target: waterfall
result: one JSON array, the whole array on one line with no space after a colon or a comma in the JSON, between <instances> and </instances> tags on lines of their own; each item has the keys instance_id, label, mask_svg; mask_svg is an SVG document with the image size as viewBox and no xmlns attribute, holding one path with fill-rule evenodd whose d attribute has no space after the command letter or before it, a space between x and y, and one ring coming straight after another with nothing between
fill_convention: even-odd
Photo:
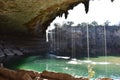
<instances>
[{"instance_id":1,"label":"waterfall","mask_svg":"<svg viewBox=\"0 0 120 80\"><path fill-rule=\"evenodd\" d=\"M89 26L87 24L87 52L88 62L90 60L90 56L89 49L89 27L88 29Z\"/></svg>"},{"instance_id":2,"label":"waterfall","mask_svg":"<svg viewBox=\"0 0 120 80\"><path fill-rule=\"evenodd\" d=\"M48 33L49 35L49 30L46 30L46 42L49 42Z\"/></svg>"},{"instance_id":3,"label":"waterfall","mask_svg":"<svg viewBox=\"0 0 120 80\"><path fill-rule=\"evenodd\" d=\"M56 50L57 54L59 54L60 42L61 41L59 28L57 26L56 28L56 34L55 32L56 36L56 39L57 37L56 41L57 43L56 45L57 49L56 47L57 52Z\"/></svg>"},{"instance_id":4,"label":"waterfall","mask_svg":"<svg viewBox=\"0 0 120 80\"><path fill-rule=\"evenodd\" d=\"M106 26L102 26L104 27L104 49L105 59L105 63L107 63L107 47L106 36ZM107 70L108 70L107 68L107 64L105 66L105 70L107 76Z\"/></svg>"},{"instance_id":5,"label":"waterfall","mask_svg":"<svg viewBox=\"0 0 120 80\"><path fill-rule=\"evenodd\" d=\"M106 35L106 26L104 26L104 43L105 47L104 45L105 51L104 49L105 57L105 61L107 61L107 48Z\"/></svg>"},{"instance_id":6,"label":"waterfall","mask_svg":"<svg viewBox=\"0 0 120 80\"><path fill-rule=\"evenodd\" d=\"M75 32L74 28L71 27L71 43L72 51L72 55L71 56L73 60L77 57L74 56L76 55L76 53L75 49L76 51L75 46Z\"/></svg>"},{"instance_id":7,"label":"waterfall","mask_svg":"<svg viewBox=\"0 0 120 80\"><path fill-rule=\"evenodd\" d=\"M55 38L54 34L55 32L54 31L55 27L53 27L49 26L46 31L46 43L47 41L50 45L49 44L50 48L49 46L50 53L51 51L53 53L55 49L55 39L53 38Z\"/></svg>"},{"instance_id":8,"label":"waterfall","mask_svg":"<svg viewBox=\"0 0 120 80\"><path fill-rule=\"evenodd\" d=\"M51 51L53 51L54 44L53 43L53 32L51 30L50 34L51 42L50 43Z\"/></svg>"},{"instance_id":9,"label":"waterfall","mask_svg":"<svg viewBox=\"0 0 120 80\"><path fill-rule=\"evenodd\" d=\"M53 51L57 50L56 49L56 47L55 42L56 44L55 39L56 41L55 36L55 28L53 31Z\"/></svg>"}]
</instances>

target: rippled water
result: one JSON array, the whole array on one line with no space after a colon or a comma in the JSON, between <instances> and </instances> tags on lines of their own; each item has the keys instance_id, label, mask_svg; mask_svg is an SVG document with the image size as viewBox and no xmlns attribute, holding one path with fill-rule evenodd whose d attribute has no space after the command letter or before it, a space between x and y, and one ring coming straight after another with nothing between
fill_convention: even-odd
<instances>
[{"instance_id":1,"label":"rippled water","mask_svg":"<svg viewBox=\"0 0 120 80\"><path fill-rule=\"evenodd\" d=\"M8 61L7 62L5 65L6 67L14 69L22 69L33 70L41 72L45 70L53 71L57 72L61 72L71 74L75 76L82 76L87 77L88 75L88 65L94 64L93 69L95 72L95 76L93 78L107 77L111 78L115 80L120 80L120 66L119 62L117 65L117 63L101 62L89 61L85 60L71 59L73 60L66 58L68 57L64 57L60 58L62 57L52 58L47 58L43 57L45 58L38 56L31 56L27 57L17 58L13 59L13 58Z\"/></svg>"}]
</instances>

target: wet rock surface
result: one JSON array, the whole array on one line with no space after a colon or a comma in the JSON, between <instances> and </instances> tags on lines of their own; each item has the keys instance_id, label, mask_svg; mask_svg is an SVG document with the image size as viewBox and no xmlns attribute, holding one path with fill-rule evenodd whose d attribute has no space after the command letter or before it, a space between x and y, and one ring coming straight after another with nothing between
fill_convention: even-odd
<instances>
[{"instance_id":1,"label":"wet rock surface","mask_svg":"<svg viewBox=\"0 0 120 80\"><path fill-rule=\"evenodd\" d=\"M0 57L8 56L19 55L23 55L23 53L20 49L16 47L12 44L8 45L5 41L1 40L0 45Z\"/></svg>"},{"instance_id":2,"label":"wet rock surface","mask_svg":"<svg viewBox=\"0 0 120 80\"><path fill-rule=\"evenodd\" d=\"M43 54L47 53L48 49L48 45L46 41L45 37L40 37L42 36L37 37L33 36L35 37L31 36L32 37L23 36L13 36L9 35L11 36L7 35L3 36L4 35L0 35L0 63L1 63L5 62L5 59L3 58L15 56L31 55L41 55L39 54L45 55Z\"/></svg>"},{"instance_id":3,"label":"wet rock surface","mask_svg":"<svg viewBox=\"0 0 120 80\"><path fill-rule=\"evenodd\" d=\"M12 70L5 68L1 67L3 68L0 68L0 80L90 80L90 79L82 77L79 77L77 78L71 75L64 73L59 73L47 71L44 71L40 73L39 72L24 70ZM100 79L95 79L98 80L113 80L109 78L98 78Z\"/></svg>"}]
</instances>

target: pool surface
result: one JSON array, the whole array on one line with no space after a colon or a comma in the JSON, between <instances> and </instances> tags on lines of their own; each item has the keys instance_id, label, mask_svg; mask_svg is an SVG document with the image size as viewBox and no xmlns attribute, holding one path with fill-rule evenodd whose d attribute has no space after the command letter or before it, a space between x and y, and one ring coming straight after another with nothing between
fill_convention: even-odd
<instances>
[{"instance_id":1,"label":"pool surface","mask_svg":"<svg viewBox=\"0 0 120 80\"><path fill-rule=\"evenodd\" d=\"M113 79L116 80L120 80L120 64L118 63L106 62L100 61L102 62L98 61L99 62L95 61L91 61L91 60L89 61L85 59L79 60L81 59L71 59L73 60L66 58L68 57L53 57L47 58L49 57L35 56L24 56L21 58L12 58L5 63L4 66L8 68L15 69L21 69L32 70L41 72L45 70L53 71L58 72L66 73L70 74L74 76L81 76L88 77L88 65L94 65L93 67L93 71L95 71L95 75L92 78L92 79L104 77L108 77Z\"/></svg>"}]
</instances>

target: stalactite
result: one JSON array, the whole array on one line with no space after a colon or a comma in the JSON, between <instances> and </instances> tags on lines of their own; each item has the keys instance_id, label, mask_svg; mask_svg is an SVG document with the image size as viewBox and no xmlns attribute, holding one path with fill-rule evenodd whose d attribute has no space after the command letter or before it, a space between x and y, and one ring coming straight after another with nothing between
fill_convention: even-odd
<instances>
[{"instance_id":1,"label":"stalactite","mask_svg":"<svg viewBox=\"0 0 120 80\"><path fill-rule=\"evenodd\" d=\"M111 0L112 3L114 0Z\"/></svg>"},{"instance_id":2,"label":"stalactite","mask_svg":"<svg viewBox=\"0 0 120 80\"><path fill-rule=\"evenodd\" d=\"M67 10L65 13L65 19L67 19L68 14L69 14Z\"/></svg>"},{"instance_id":3,"label":"stalactite","mask_svg":"<svg viewBox=\"0 0 120 80\"><path fill-rule=\"evenodd\" d=\"M83 4L84 4L86 13L88 13L89 9L89 1L91 0L85 0Z\"/></svg>"},{"instance_id":4,"label":"stalactite","mask_svg":"<svg viewBox=\"0 0 120 80\"><path fill-rule=\"evenodd\" d=\"M44 10L41 10L41 13L39 15L32 19L28 22L25 24L30 31L32 32L33 31L34 32L35 31L36 23L39 19L40 24L39 22L41 29L42 27L42 31L40 32L45 32L45 31L50 24L57 16L62 17L63 14L65 14L65 17L66 19L69 13L68 14L68 10L72 9L76 6L81 3L83 3L85 8L85 12L88 13L89 9L89 4L90 0L66 0L61 3L56 4L52 6L51 6L48 8ZM50 12L53 12L51 14L47 14ZM116 0L110 0L112 2Z\"/></svg>"},{"instance_id":5,"label":"stalactite","mask_svg":"<svg viewBox=\"0 0 120 80\"><path fill-rule=\"evenodd\" d=\"M62 17L63 13L61 12L59 15L59 17Z\"/></svg>"}]
</instances>

